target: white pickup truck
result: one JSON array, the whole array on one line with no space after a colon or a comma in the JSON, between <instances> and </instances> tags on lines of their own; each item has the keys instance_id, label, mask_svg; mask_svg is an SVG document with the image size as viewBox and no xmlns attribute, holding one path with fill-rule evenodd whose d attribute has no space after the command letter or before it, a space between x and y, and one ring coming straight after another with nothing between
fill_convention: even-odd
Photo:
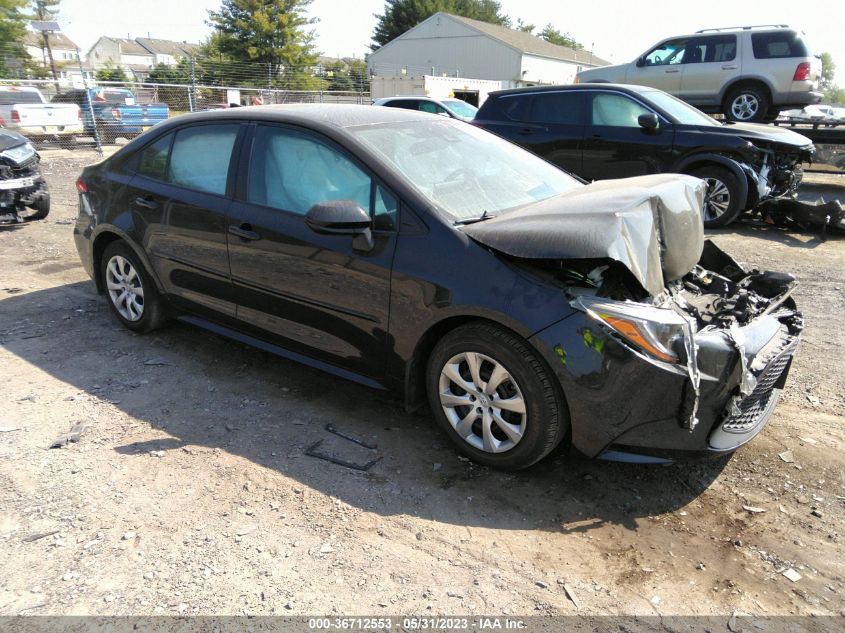
<instances>
[{"instance_id":1,"label":"white pickup truck","mask_svg":"<svg viewBox=\"0 0 845 633\"><path fill-rule=\"evenodd\" d=\"M68 137L83 133L83 123L79 107L75 104L60 104L48 103L38 89L33 87L0 86L0 127L18 132L32 140L36 140L59 137Z\"/></svg>"}]
</instances>

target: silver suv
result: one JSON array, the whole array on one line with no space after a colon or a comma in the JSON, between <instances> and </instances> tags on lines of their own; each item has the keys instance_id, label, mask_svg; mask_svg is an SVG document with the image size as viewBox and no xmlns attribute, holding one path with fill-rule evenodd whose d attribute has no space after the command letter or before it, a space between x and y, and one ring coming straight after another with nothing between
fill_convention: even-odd
<instances>
[{"instance_id":1,"label":"silver suv","mask_svg":"<svg viewBox=\"0 0 845 633\"><path fill-rule=\"evenodd\" d=\"M731 121L764 121L776 119L779 110L821 102L822 94L818 89L821 66L819 59L811 55L800 33L784 25L765 25L702 30L690 35L678 36L661 41L631 63L596 68L580 72L575 83L624 83L655 87L674 95L707 112L721 112Z\"/></svg>"}]
</instances>

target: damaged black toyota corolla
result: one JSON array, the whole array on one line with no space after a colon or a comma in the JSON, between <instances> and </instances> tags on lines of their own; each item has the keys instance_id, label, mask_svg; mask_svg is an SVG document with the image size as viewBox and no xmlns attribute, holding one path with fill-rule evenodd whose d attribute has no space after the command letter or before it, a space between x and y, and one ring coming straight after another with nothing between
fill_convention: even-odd
<instances>
[{"instance_id":1,"label":"damaged black toyota corolla","mask_svg":"<svg viewBox=\"0 0 845 633\"><path fill-rule=\"evenodd\" d=\"M803 326L791 296L793 277L779 273L747 271L703 237L701 214L705 183L687 175L659 175L584 185L540 159L480 129L436 116L384 108L310 105L237 109L180 117L157 127L79 177L80 213L73 233L83 262L120 322L136 332L150 331L170 316L374 387L401 391L410 407L427 399L434 416L459 449L476 461L500 468L527 468L564 441L589 456L638 460L730 452L757 435L772 415Z\"/></svg>"}]
</instances>

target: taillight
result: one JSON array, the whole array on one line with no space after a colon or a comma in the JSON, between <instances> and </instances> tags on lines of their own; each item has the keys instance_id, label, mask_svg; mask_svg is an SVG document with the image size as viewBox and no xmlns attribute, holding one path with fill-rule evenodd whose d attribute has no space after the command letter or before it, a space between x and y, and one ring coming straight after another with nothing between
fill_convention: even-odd
<instances>
[{"instance_id":1,"label":"taillight","mask_svg":"<svg viewBox=\"0 0 845 633\"><path fill-rule=\"evenodd\" d=\"M78 110L78 120L81 121L82 121L83 117L82 116L82 111L80 110Z\"/></svg>"},{"instance_id":2,"label":"taillight","mask_svg":"<svg viewBox=\"0 0 845 633\"><path fill-rule=\"evenodd\" d=\"M111 112L112 114L113 119L117 120L121 120L122 117L120 109L116 108L113 108Z\"/></svg>"},{"instance_id":3,"label":"taillight","mask_svg":"<svg viewBox=\"0 0 845 633\"><path fill-rule=\"evenodd\" d=\"M801 62L797 67L793 77L793 81L804 81L809 80L810 76L810 69L811 67L809 62Z\"/></svg>"},{"instance_id":4,"label":"taillight","mask_svg":"<svg viewBox=\"0 0 845 633\"><path fill-rule=\"evenodd\" d=\"M576 75L573 81L574 84L580 84L581 82L580 76Z\"/></svg>"},{"instance_id":5,"label":"taillight","mask_svg":"<svg viewBox=\"0 0 845 633\"><path fill-rule=\"evenodd\" d=\"M16 122L20 122L21 120L20 113L16 110L12 109L10 115L11 121Z\"/></svg>"},{"instance_id":6,"label":"taillight","mask_svg":"<svg viewBox=\"0 0 845 633\"><path fill-rule=\"evenodd\" d=\"M76 181L75 185L78 193L83 194L88 192L87 183L80 176Z\"/></svg>"}]
</instances>

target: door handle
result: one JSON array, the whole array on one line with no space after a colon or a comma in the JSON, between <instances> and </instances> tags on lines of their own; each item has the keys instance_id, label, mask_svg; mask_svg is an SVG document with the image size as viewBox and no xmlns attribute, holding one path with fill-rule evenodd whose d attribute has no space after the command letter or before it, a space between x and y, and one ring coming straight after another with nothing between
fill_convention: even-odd
<instances>
[{"instance_id":1,"label":"door handle","mask_svg":"<svg viewBox=\"0 0 845 633\"><path fill-rule=\"evenodd\" d=\"M157 201L149 197L138 197L133 201L136 206L151 210L158 209L160 205Z\"/></svg>"},{"instance_id":2,"label":"door handle","mask_svg":"<svg viewBox=\"0 0 845 633\"><path fill-rule=\"evenodd\" d=\"M251 241L260 240L260 235L252 230L251 224L244 223L239 226L235 225L230 225L228 230L230 234L234 235L244 240Z\"/></svg>"},{"instance_id":3,"label":"door handle","mask_svg":"<svg viewBox=\"0 0 845 633\"><path fill-rule=\"evenodd\" d=\"M530 128L522 128L517 132L521 135L530 135L532 134L534 130Z\"/></svg>"},{"instance_id":4,"label":"door handle","mask_svg":"<svg viewBox=\"0 0 845 633\"><path fill-rule=\"evenodd\" d=\"M679 69L668 69L664 72L669 73L676 73L680 72Z\"/></svg>"},{"instance_id":5,"label":"door handle","mask_svg":"<svg viewBox=\"0 0 845 633\"><path fill-rule=\"evenodd\" d=\"M738 66L734 64L730 64L726 65L723 65L721 68L725 70L733 70L738 68Z\"/></svg>"}]
</instances>

